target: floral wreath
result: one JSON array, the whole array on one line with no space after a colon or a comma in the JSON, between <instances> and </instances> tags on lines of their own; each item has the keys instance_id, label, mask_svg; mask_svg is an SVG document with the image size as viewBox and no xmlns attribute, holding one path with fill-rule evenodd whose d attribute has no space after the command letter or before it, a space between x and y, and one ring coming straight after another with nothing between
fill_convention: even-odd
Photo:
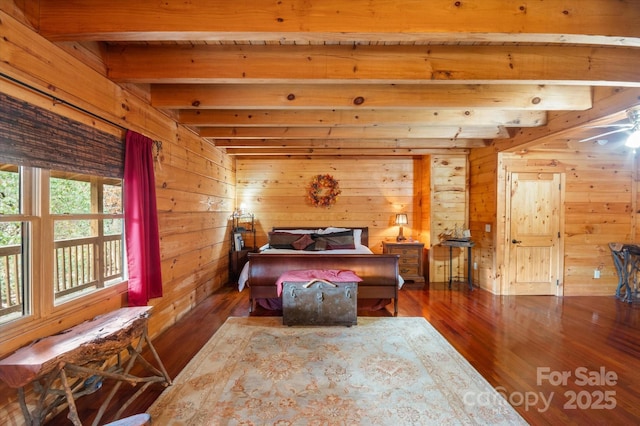
<instances>
[{"instance_id":1,"label":"floral wreath","mask_svg":"<svg viewBox=\"0 0 640 426\"><path fill-rule=\"evenodd\" d=\"M308 198L311 204L315 207L330 207L336 202L338 195L342 192L340 191L338 181L328 174L319 174L313 178L308 189Z\"/></svg>"}]
</instances>

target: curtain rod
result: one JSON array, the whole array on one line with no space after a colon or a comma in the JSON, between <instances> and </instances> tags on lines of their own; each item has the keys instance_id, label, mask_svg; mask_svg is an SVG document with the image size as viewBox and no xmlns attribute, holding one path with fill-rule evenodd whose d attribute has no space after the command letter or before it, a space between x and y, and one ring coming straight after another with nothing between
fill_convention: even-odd
<instances>
[{"instance_id":1,"label":"curtain rod","mask_svg":"<svg viewBox=\"0 0 640 426\"><path fill-rule=\"evenodd\" d=\"M0 72L0 76L5 79L28 89L39 94L51 99L55 103L63 104L108 124L112 125L126 131L127 128L110 120L100 116L79 106L64 100L56 97L51 94L46 92L43 90L29 84L21 81L15 78L4 73Z\"/></svg>"}]
</instances>

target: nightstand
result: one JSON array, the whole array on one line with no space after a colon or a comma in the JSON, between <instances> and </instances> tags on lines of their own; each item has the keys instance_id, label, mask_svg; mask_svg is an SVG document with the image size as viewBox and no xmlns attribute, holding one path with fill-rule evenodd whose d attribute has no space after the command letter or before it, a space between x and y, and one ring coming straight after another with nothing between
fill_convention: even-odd
<instances>
[{"instance_id":1,"label":"nightstand","mask_svg":"<svg viewBox=\"0 0 640 426\"><path fill-rule=\"evenodd\" d=\"M405 281L410 281L424 283L425 281L423 270L423 260L424 244L419 242L383 242L383 252L386 254L395 254L399 255L399 270L400 274Z\"/></svg>"},{"instance_id":2,"label":"nightstand","mask_svg":"<svg viewBox=\"0 0 640 426\"><path fill-rule=\"evenodd\" d=\"M233 224L230 236L229 271L229 283L237 283L238 278L245 264L248 260L248 253L257 251L256 242L256 237L255 216L250 213L234 213L231 218Z\"/></svg>"}]
</instances>

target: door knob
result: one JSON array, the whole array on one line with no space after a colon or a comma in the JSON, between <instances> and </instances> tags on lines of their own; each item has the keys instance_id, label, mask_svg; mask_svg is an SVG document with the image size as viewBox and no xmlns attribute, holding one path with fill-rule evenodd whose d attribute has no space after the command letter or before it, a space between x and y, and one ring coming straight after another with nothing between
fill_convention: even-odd
<instances>
[{"instance_id":1,"label":"door knob","mask_svg":"<svg viewBox=\"0 0 640 426\"><path fill-rule=\"evenodd\" d=\"M518 244L523 242L520 240L512 239L512 243L514 244Z\"/></svg>"}]
</instances>

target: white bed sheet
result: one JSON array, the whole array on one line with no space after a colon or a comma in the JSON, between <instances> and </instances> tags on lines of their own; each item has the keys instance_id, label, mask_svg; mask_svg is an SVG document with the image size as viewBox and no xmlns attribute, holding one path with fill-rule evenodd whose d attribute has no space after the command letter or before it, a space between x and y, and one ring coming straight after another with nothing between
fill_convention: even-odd
<instances>
[{"instance_id":1,"label":"white bed sheet","mask_svg":"<svg viewBox=\"0 0 640 426\"><path fill-rule=\"evenodd\" d=\"M327 254L374 254L368 247L361 245L357 245L355 249L328 250L322 251L309 251L289 249L276 249L268 248L264 250L261 250L261 253L284 254L306 254L310 255ZM246 286L248 279L249 261L243 267L238 279L238 290L242 291ZM398 278L399 288L402 288L404 281L400 275Z\"/></svg>"}]
</instances>

